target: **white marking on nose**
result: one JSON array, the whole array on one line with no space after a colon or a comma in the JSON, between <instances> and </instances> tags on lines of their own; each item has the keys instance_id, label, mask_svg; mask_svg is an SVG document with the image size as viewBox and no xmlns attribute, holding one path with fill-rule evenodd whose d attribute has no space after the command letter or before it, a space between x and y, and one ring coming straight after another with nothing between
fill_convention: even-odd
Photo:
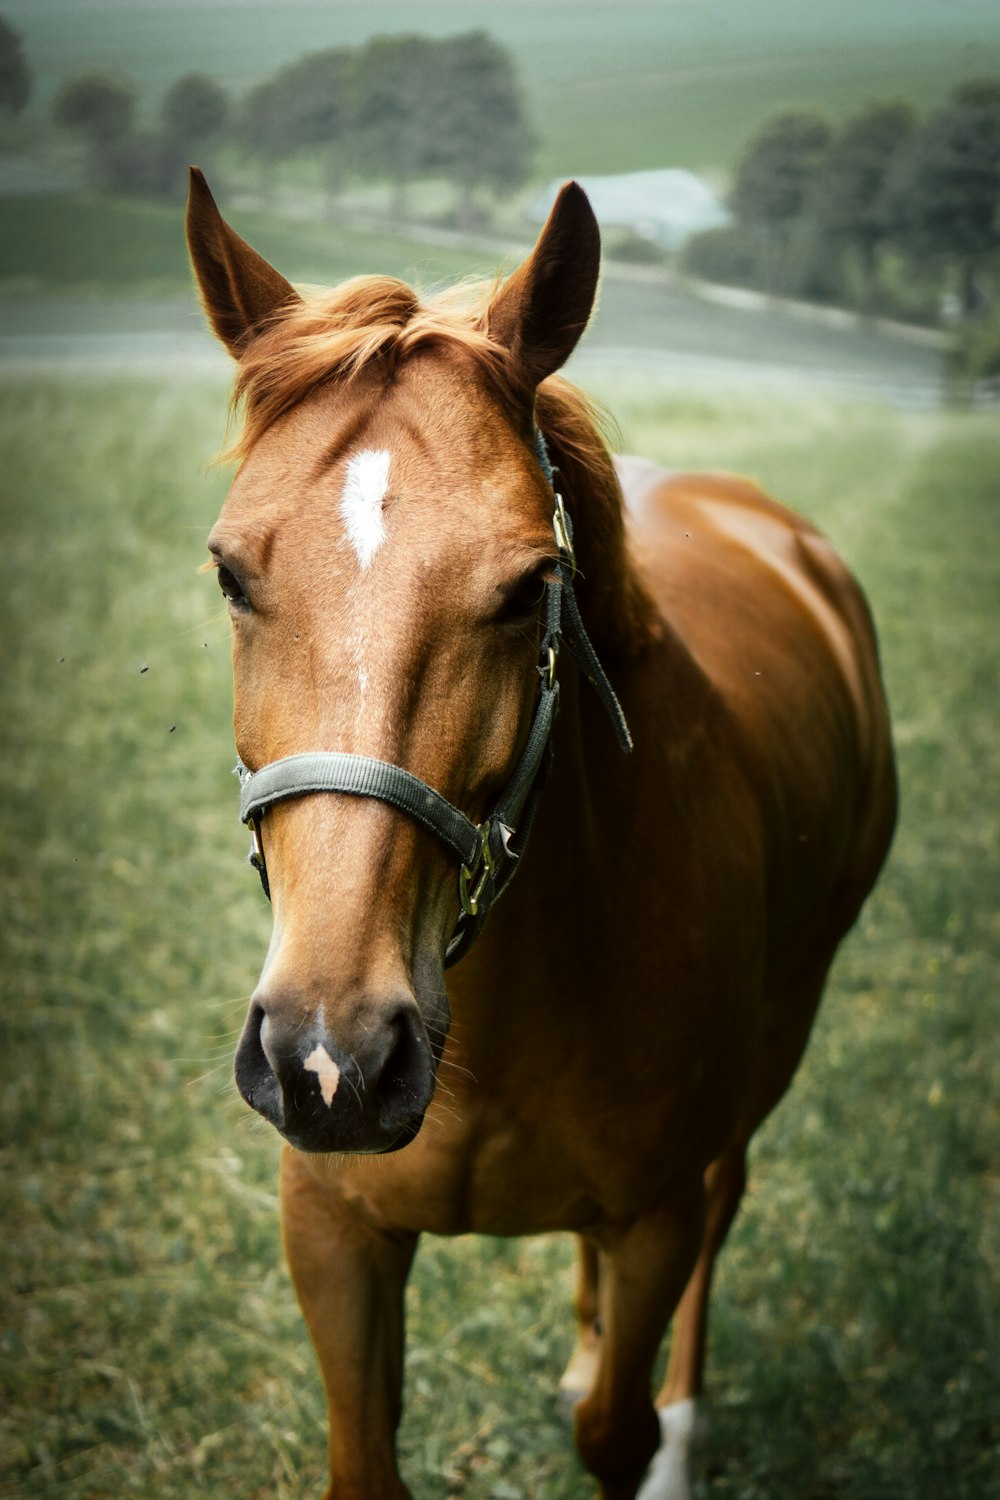
<instances>
[{"instance_id":1,"label":"white marking on nose","mask_svg":"<svg viewBox=\"0 0 1000 1500\"><path fill-rule=\"evenodd\" d=\"M390 453L386 450L363 450L349 459L340 508L349 538L363 570L367 568L386 538L382 507L388 488Z\"/></svg>"},{"instance_id":2,"label":"white marking on nose","mask_svg":"<svg viewBox=\"0 0 1000 1500\"><path fill-rule=\"evenodd\" d=\"M324 1102L329 1107L338 1088L342 1072L322 1044L317 1044L304 1061L304 1070L316 1072Z\"/></svg>"}]
</instances>

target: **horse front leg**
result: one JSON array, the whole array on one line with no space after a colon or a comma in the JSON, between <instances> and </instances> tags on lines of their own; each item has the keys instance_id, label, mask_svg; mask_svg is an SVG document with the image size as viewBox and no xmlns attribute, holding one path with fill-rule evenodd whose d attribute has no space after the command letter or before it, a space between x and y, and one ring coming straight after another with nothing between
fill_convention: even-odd
<instances>
[{"instance_id":1,"label":"horse front leg","mask_svg":"<svg viewBox=\"0 0 1000 1500\"><path fill-rule=\"evenodd\" d=\"M600 1330L597 1365L593 1386L575 1409L575 1440L582 1461L598 1479L600 1500L633 1500L660 1441L661 1429L651 1396L652 1370L659 1344L696 1259L702 1235L704 1209L701 1182L685 1185L664 1208L639 1220L602 1247L599 1257L598 1291Z\"/></svg>"},{"instance_id":2,"label":"horse front leg","mask_svg":"<svg viewBox=\"0 0 1000 1500\"><path fill-rule=\"evenodd\" d=\"M282 1222L285 1251L295 1288L319 1361L328 1402L330 1483L325 1500L409 1500L409 1493L399 1476L396 1460L396 1431L401 1416L404 1339L404 1290L416 1246L416 1235L384 1233L371 1228L333 1186L327 1187L307 1160L287 1147L282 1156L281 1188Z\"/></svg>"},{"instance_id":3,"label":"horse front leg","mask_svg":"<svg viewBox=\"0 0 1000 1500\"><path fill-rule=\"evenodd\" d=\"M705 1438L708 1423L701 1408L709 1296L715 1260L736 1214L745 1185L745 1145L739 1141L711 1165L705 1175L706 1208L704 1232L699 1257L674 1315L669 1365L665 1383L655 1401L662 1432L662 1441L639 1495L639 1500L690 1500L692 1493L690 1473L693 1451Z\"/></svg>"},{"instance_id":4,"label":"horse front leg","mask_svg":"<svg viewBox=\"0 0 1000 1500\"><path fill-rule=\"evenodd\" d=\"M575 1405L593 1386L597 1368L600 1334L598 1287L599 1259L597 1246L580 1235L577 1240L578 1261L576 1291L574 1300L577 1328L577 1341L567 1366L560 1380L560 1402L565 1413L569 1415Z\"/></svg>"}]
</instances>

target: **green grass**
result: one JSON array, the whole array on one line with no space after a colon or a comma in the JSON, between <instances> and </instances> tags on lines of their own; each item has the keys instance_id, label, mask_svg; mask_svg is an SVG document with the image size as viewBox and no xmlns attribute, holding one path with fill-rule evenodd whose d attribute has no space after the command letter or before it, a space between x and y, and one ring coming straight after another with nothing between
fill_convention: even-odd
<instances>
[{"instance_id":1,"label":"green grass","mask_svg":"<svg viewBox=\"0 0 1000 1500\"><path fill-rule=\"evenodd\" d=\"M203 464L222 438L224 393L220 383L66 381L0 384L6 493L1 551L6 789L2 828L5 923L2 1118L4 1323L0 1341L0 1494L42 1500L229 1495L285 1500L322 1491L324 1403L280 1257L274 1187L277 1139L238 1102L230 1081L231 1051L267 940L269 913L244 858L232 784L227 628L211 581L195 572L226 480ZM719 1271L709 1386L714 1432L702 1467L702 1496L788 1500L981 1500L998 1492L997 1305L1000 1258L995 977L998 957L998 573L995 526L1000 437L987 416L907 417L872 408L687 396L636 388L607 390L629 444L673 463L740 467L819 519L863 575L879 616L902 767L904 814L890 868L842 956L801 1075L754 1147L750 1191ZM408 1404L400 1445L415 1498L582 1500L591 1492L556 1413L555 1386L571 1342L569 1244L546 1240L426 1242L411 1284Z\"/></svg>"},{"instance_id":2,"label":"green grass","mask_svg":"<svg viewBox=\"0 0 1000 1500\"><path fill-rule=\"evenodd\" d=\"M43 196L3 200L4 233L0 238L0 291L144 295L190 289L191 277L184 237L182 203L88 196ZM466 248L432 247L401 234L363 230L347 225L322 225L285 220L257 210L227 210L256 248L297 281L329 284L363 273L391 274L433 285L467 274L493 275L497 267L497 255L483 254L479 259Z\"/></svg>"},{"instance_id":3,"label":"green grass","mask_svg":"<svg viewBox=\"0 0 1000 1500\"><path fill-rule=\"evenodd\" d=\"M749 133L778 107L798 105L824 109L839 118L870 99L903 95L924 106L935 103L962 76L1000 70L1000 26L995 7L980 0L909 0L903 26L897 0L831 0L803 5L800 0L703 0L697 4L652 0L625 0L611 11L598 0L527 0L408 3L404 0L342 0L336 5L294 0L282 4L150 3L129 0L8 0L4 10L23 33L37 82L36 119L42 119L61 77L83 66L114 66L132 76L144 92L146 113L154 114L162 91L177 77L195 68L218 75L237 96L278 65L306 52L335 45L358 45L373 34L418 31L439 35L479 27L490 29L515 55L541 143L535 173L541 180L563 173L680 165L717 171L728 169Z\"/></svg>"}]
</instances>

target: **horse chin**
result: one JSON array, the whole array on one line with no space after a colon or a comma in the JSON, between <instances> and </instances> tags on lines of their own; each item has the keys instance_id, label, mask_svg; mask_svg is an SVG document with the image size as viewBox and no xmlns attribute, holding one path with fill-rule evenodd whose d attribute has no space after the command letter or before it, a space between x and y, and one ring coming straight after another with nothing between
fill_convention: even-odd
<instances>
[{"instance_id":1,"label":"horse chin","mask_svg":"<svg viewBox=\"0 0 1000 1500\"><path fill-rule=\"evenodd\" d=\"M377 1157L392 1154L404 1148L413 1142L421 1130L424 1118L423 1113L417 1121L404 1127L396 1137L384 1144L365 1144L347 1145L342 1142L333 1145L316 1140L300 1131L289 1132L277 1126L279 1134L296 1150L304 1154L334 1156L339 1158L350 1157Z\"/></svg>"},{"instance_id":2,"label":"horse chin","mask_svg":"<svg viewBox=\"0 0 1000 1500\"><path fill-rule=\"evenodd\" d=\"M368 1157L392 1154L409 1145L421 1131L426 1112L425 1106L415 1111L410 1119L386 1125L371 1121L359 1121L354 1129L344 1127L344 1122L334 1125L319 1115L287 1123L283 1118L275 1118L259 1111L271 1123L286 1142L298 1151L308 1155L326 1155L342 1157Z\"/></svg>"}]
</instances>

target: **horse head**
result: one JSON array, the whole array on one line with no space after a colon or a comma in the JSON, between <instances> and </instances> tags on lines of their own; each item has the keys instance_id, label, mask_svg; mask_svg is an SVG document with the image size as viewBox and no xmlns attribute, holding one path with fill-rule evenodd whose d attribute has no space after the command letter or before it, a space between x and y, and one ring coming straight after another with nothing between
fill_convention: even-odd
<instances>
[{"instance_id":1,"label":"horse head","mask_svg":"<svg viewBox=\"0 0 1000 1500\"><path fill-rule=\"evenodd\" d=\"M235 359L245 416L238 472L208 543L232 622L236 746L249 775L291 756L320 750L400 768L482 826L524 753L537 707L544 599L559 559L551 489L535 452L535 389L569 357L592 312L599 265L598 230L585 196L573 183L563 189L529 259L470 316L439 300L422 305L408 286L388 278L362 278L329 295L304 298L224 222L200 173L193 169L188 215L189 247L208 319ZM273 935L236 1055L236 1078L243 1098L302 1151L383 1153L412 1141L429 1105L450 1021L443 966L462 909L455 856L426 826L383 799L354 795L295 795L272 801L255 821L273 904Z\"/></svg>"}]
</instances>

